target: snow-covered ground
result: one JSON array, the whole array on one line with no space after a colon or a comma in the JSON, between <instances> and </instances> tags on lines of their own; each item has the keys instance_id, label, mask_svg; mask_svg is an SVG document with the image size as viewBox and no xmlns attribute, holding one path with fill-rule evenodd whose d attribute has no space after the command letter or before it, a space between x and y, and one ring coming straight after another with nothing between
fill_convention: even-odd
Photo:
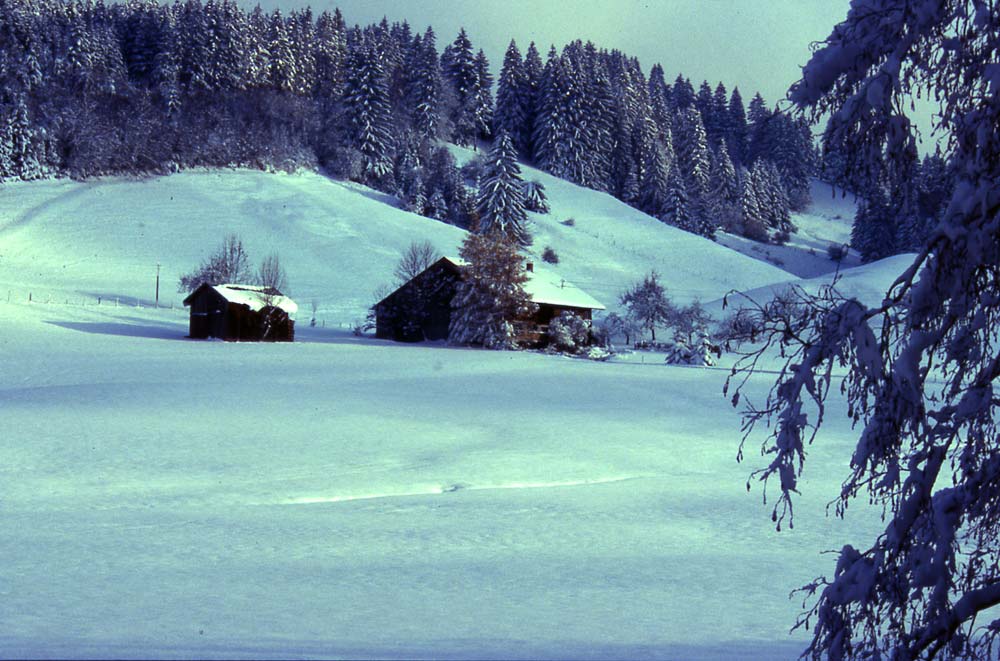
<instances>
[{"instance_id":1,"label":"snow-covered ground","mask_svg":"<svg viewBox=\"0 0 1000 661\"><path fill-rule=\"evenodd\" d=\"M237 171L188 173L144 181L46 182L0 188L0 399L5 429L0 452L0 645L8 657L316 657L793 659L802 647L805 633L787 634L800 607L788 592L834 566L828 550L872 537L876 517L852 508L847 522L825 517L825 503L835 497L854 433L834 414L810 453L794 530L775 533L757 486L748 495L745 478L760 460L751 446L746 464L736 464L740 420L720 393L726 370L669 367L657 362L597 363L548 355L395 344L354 337L336 324L362 314L374 286L389 279L399 252L413 240L428 239L447 252L459 244L461 231L393 209L374 192L309 174L289 176ZM630 213L611 198L544 178L555 208L552 218L536 218L536 251L553 244L568 277L601 299L655 267L673 289L711 300L731 288L762 288L791 278L781 270ZM302 311L295 344L243 344L189 341L184 310L151 308L156 262L162 263L162 301L179 306L175 280L215 247L227 231L239 231L255 256L280 251ZM325 328L304 324L312 297L332 322ZM751 386L758 399L770 384L763 374Z\"/></svg>"},{"instance_id":2,"label":"snow-covered ground","mask_svg":"<svg viewBox=\"0 0 1000 661\"><path fill-rule=\"evenodd\" d=\"M0 303L4 321L0 383L6 441L0 447L3 647L7 656L246 656L662 658L794 658L804 637L786 635L799 606L787 593L833 565L821 551L869 536L872 523L853 511L847 523L825 517L823 504L837 494L836 465L849 457L850 430L835 421L812 451L794 531L774 532L757 487L748 495L744 483L752 464L736 464L738 420L719 392L725 372L658 365L604 364L529 353L506 353L383 343L328 329L302 329L295 345L236 344L185 340L186 320L181 311Z\"/></svg>"}]
</instances>

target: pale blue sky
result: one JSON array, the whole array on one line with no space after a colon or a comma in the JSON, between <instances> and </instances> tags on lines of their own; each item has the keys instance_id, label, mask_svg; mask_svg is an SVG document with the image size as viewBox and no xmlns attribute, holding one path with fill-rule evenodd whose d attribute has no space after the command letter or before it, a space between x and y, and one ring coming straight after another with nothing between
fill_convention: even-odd
<instances>
[{"instance_id":1,"label":"pale blue sky","mask_svg":"<svg viewBox=\"0 0 1000 661\"><path fill-rule=\"evenodd\" d=\"M656 62L663 64L669 83L680 71L690 77L695 87L705 78L714 86L721 79L730 91L737 83L747 103L755 90L761 92L770 105L781 98L810 56L809 44L828 36L834 24L846 16L849 0L582 0L576 1L508 0L260 0L266 10L311 5L316 12L339 6L348 24L369 24L387 16L391 22L404 19L421 32L430 23L437 33L439 49L452 40L463 25L477 48L484 48L496 75L509 40L514 37L523 53L530 41L535 41L544 59L551 43L560 48L571 39L591 40L600 47L619 49L640 59L646 72ZM251 0L241 0L247 5L257 4Z\"/></svg>"}]
</instances>

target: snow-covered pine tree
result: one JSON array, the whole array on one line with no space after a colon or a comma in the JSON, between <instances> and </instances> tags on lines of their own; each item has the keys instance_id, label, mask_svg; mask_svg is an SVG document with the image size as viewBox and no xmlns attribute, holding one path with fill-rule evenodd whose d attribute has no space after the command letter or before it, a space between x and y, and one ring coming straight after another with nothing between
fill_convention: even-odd
<instances>
[{"instance_id":1,"label":"snow-covered pine tree","mask_svg":"<svg viewBox=\"0 0 1000 661\"><path fill-rule=\"evenodd\" d=\"M680 229L693 233L697 231L698 222L693 210L686 188L686 182L679 168L675 167L671 169L667 182L666 199L662 211L659 216L662 221Z\"/></svg>"},{"instance_id":2,"label":"snow-covered pine tree","mask_svg":"<svg viewBox=\"0 0 1000 661\"><path fill-rule=\"evenodd\" d=\"M427 216L434 219L443 221L447 220L449 215L448 206L443 193L440 189L434 189L427 202L426 211Z\"/></svg>"},{"instance_id":3,"label":"snow-covered pine tree","mask_svg":"<svg viewBox=\"0 0 1000 661\"><path fill-rule=\"evenodd\" d=\"M524 123L521 129L520 141L524 146L524 155L530 155L534 153L533 137L536 119L539 112L540 92L544 70L544 65L534 42L531 42L525 54L523 66L523 85L519 91L525 115Z\"/></svg>"},{"instance_id":4,"label":"snow-covered pine tree","mask_svg":"<svg viewBox=\"0 0 1000 661\"><path fill-rule=\"evenodd\" d=\"M760 93L758 92L753 97L749 105L747 116L749 126L751 131L755 130L761 123L772 114Z\"/></svg>"},{"instance_id":5,"label":"snow-covered pine tree","mask_svg":"<svg viewBox=\"0 0 1000 661\"><path fill-rule=\"evenodd\" d=\"M711 219L707 198L710 172L710 158L706 135L700 114L696 107L690 106L679 112L676 119L677 129L674 133L674 146L676 163L683 178L694 223L691 230L710 238L714 238L714 224Z\"/></svg>"},{"instance_id":6,"label":"snow-covered pine tree","mask_svg":"<svg viewBox=\"0 0 1000 661\"><path fill-rule=\"evenodd\" d=\"M586 178L581 182L590 188L601 191L610 190L613 184L613 178L611 170L611 159L614 148L615 102L613 89L607 68L598 55L593 45L588 42L585 49L588 72L584 75L584 88L583 103L585 118L585 139L586 149L583 155L586 160Z\"/></svg>"},{"instance_id":7,"label":"snow-covered pine tree","mask_svg":"<svg viewBox=\"0 0 1000 661\"><path fill-rule=\"evenodd\" d=\"M19 95L15 98L9 130L13 168L15 175L24 180L38 179L43 176L44 149L40 137L35 130L29 116L27 104L23 95Z\"/></svg>"},{"instance_id":8,"label":"snow-covered pine tree","mask_svg":"<svg viewBox=\"0 0 1000 661\"><path fill-rule=\"evenodd\" d=\"M473 99L473 116L478 138L484 140L490 140L493 121L493 103L492 90L493 80L489 68L489 62L483 50L479 49L475 61L476 81Z\"/></svg>"},{"instance_id":9,"label":"snow-covered pine tree","mask_svg":"<svg viewBox=\"0 0 1000 661\"><path fill-rule=\"evenodd\" d=\"M345 79L346 49L343 20L339 10L332 14L324 11L317 20L312 55L316 70L313 94L320 102L320 113L327 109L324 102L333 99L338 99L342 94L342 87Z\"/></svg>"},{"instance_id":10,"label":"snow-covered pine tree","mask_svg":"<svg viewBox=\"0 0 1000 661\"><path fill-rule=\"evenodd\" d=\"M16 176L16 171L13 157L14 153L13 144L13 124L8 115L8 110L4 107L0 105L0 182L6 179L12 178Z\"/></svg>"},{"instance_id":11,"label":"snow-covered pine tree","mask_svg":"<svg viewBox=\"0 0 1000 661\"><path fill-rule=\"evenodd\" d=\"M740 184L736 170L730 158L724 139L719 145L712 159L712 167L710 176L708 200L711 208L711 216L716 219L717 223L728 231L733 231L740 226Z\"/></svg>"},{"instance_id":12,"label":"snow-covered pine tree","mask_svg":"<svg viewBox=\"0 0 1000 661\"><path fill-rule=\"evenodd\" d=\"M891 214L887 196L881 185L871 187L858 206L852 227L851 238L851 247L860 253L863 262L875 261L895 254L895 238L896 234L895 219Z\"/></svg>"},{"instance_id":13,"label":"snow-covered pine tree","mask_svg":"<svg viewBox=\"0 0 1000 661\"><path fill-rule=\"evenodd\" d=\"M650 106L653 118L660 132L661 141L666 142L666 134L670 131L672 124L670 105L670 91L665 81L664 70L658 62L651 69L648 83Z\"/></svg>"},{"instance_id":14,"label":"snow-covered pine tree","mask_svg":"<svg viewBox=\"0 0 1000 661\"><path fill-rule=\"evenodd\" d=\"M768 242L768 236L765 215L758 200L756 178L752 172L744 172L742 179L740 206L742 228L741 232L744 237L761 242Z\"/></svg>"},{"instance_id":15,"label":"snow-covered pine tree","mask_svg":"<svg viewBox=\"0 0 1000 661\"><path fill-rule=\"evenodd\" d=\"M460 250L460 256L465 262L452 304L453 311L449 328L449 341L458 344L479 344L488 349L516 349L515 324L517 320L533 314L536 308L523 288L527 278L518 246L503 233L495 232L471 232L467 235Z\"/></svg>"},{"instance_id":16,"label":"snow-covered pine tree","mask_svg":"<svg viewBox=\"0 0 1000 661\"><path fill-rule=\"evenodd\" d=\"M479 216L479 233L500 233L516 244L523 247L530 244L531 238L527 228L527 221L523 193L523 181L520 176L520 169L517 163L517 153L510 138L505 132L501 132L495 140L492 148L487 157L481 177L481 183L477 201L477 209Z\"/></svg>"},{"instance_id":17,"label":"snow-covered pine tree","mask_svg":"<svg viewBox=\"0 0 1000 661\"><path fill-rule=\"evenodd\" d=\"M269 25L268 43L269 65L268 64L270 86L277 91L286 92L292 92L296 89L297 69L296 56L286 23L279 9L275 9L270 18Z\"/></svg>"},{"instance_id":18,"label":"snow-covered pine tree","mask_svg":"<svg viewBox=\"0 0 1000 661\"><path fill-rule=\"evenodd\" d=\"M711 123L706 125L706 133L711 147L715 149L732 134L732 119L729 113L728 104L728 95L725 85L720 81L715 88L711 105Z\"/></svg>"},{"instance_id":19,"label":"snow-covered pine tree","mask_svg":"<svg viewBox=\"0 0 1000 661\"><path fill-rule=\"evenodd\" d=\"M778 239L786 237L794 228L791 223L788 199L785 193L779 172L773 163L764 159L758 159L751 169L749 176L764 224L773 232L773 238Z\"/></svg>"},{"instance_id":20,"label":"snow-covered pine tree","mask_svg":"<svg viewBox=\"0 0 1000 661\"><path fill-rule=\"evenodd\" d=\"M638 178L638 203L641 210L650 215L658 217L662 216L667 209L668 189L668 178L672 171L677 169L670 159L671 155L659 141L659 131L652 117L646 117L639 120L636 126L635 143L637 147L640 166L640 174Z\"/></svg>"},{"instance_id":21,"label":"snow-covered pine tree","mask_svg":"<svg viewBox=\"0 0 1000 661\"><path fill-rule=\"evenodd\" d=\"M440 111L442 78L436 48L436 37L432 28L428 26L422 38L415 39L411 47L410 63L405 99L405 105L408 110L411 126L423 138L431 140L436 138L440 124Z\"/></svg>"},{"instance_id":22,"label":"snow-covered pine tree","mask_svg":"<svg viewBox=\"0 0 1000 661\"><path fill-rule=\"evenodd\" d=\"M703 126L710 144L712 135L715 131L716 118L714 114L714 96L712 90L707 80L703 80L699 87L695 101L695 106L700 114L702 119Z\"/></svg>"},{"instance_id":23,"label":"snow-covered pine tree","mask_svg":"<svg viewBox=\"0 0 1000 661\"><path fill-rule=\"evenodd\" d=\"M736 168L747 166L748 144L748 126L745 108L738 87L735 87L730 97L728 110L729 126L727 137L727 146Z\"/></svg>"},{"instance_id":24,"label":"snow-covered pine tree","mask_svg":"<svg viewBox=\"0 0 1000 661\"><path fill-rule=\"evenodd\" d=\"M523 192L525 210L542 214L549 213L550 208L545 191L544 185L539 181L533 180L531 181L525 181L522 188Z\"/></svg>"},{"instance_id":25,"label":"snow-covered pine tree","mask_svg":"<svg viewBox=\"0 0 1000 661\"><path fill-rule=\"evenodd\" d=\"M681 111L686 109L695 104L696 96L692 85L689 79L685 78L682 74L678 74L672 87L672 93L671 97L674 105L675 111Z\"/></svg>"},{"instance_id":26,"label":"snow-covered pine tree","mask_svg":"<svg viewBox=\"0 0 1000 661\"><path fill-rule=\"evenodd\" d=\"M385 72L382 66L380 55L371 44L367 44L351 53L349 74L345 88L345 103L347 115L351 128L351 146L360 153L362 161L362 176L364 181L377 187L384 186L386 177L392 172L394 143L392 135L392 120Z\"/></svg>"},{"instance_id":27,"label":"snow-covered pine tree","mask_svg":"<svg viewBox=\"0 0 1000 661\"><path fill-rule=\"evenodd\" d=\"M447 50L447 56L442 56L442 73L452 92L452 101L449 113L453 131L452 139L456 144L468 146L473 145L478 131L476 112L476 98L479 75L471 43L464 29L461 27L459 34Z\"/></svg>"},{"instance_id":28,"label":"snow-covered pine tree","mask_svg":"<svg viewBox=\"0 0 1000 661\"><path fill-rule=\"evenodd\" d=\"M523 61L515 41L512 39L507 49L497 85L496 104L494 114L494 131L498 134L502 131L509 135L516 149L521 153L526 153L525 132L524 128L527 118L525 91L527 84Z\"/></svg>"},{"instance_id":29,"label":"snow-covered pine tree","mask_svg":"<svg viewBox=\"0 0 1000 661\"><path fill-rule=\"evenodd\" d=\"M539 102L533 137L534 152L533 157L538 167L560 177L569 178L569 156L567 143L573 130L567 100L573 93L567 64L553 48L550 52L544 71L539 94Z\"/></svg>"}]
</instances>

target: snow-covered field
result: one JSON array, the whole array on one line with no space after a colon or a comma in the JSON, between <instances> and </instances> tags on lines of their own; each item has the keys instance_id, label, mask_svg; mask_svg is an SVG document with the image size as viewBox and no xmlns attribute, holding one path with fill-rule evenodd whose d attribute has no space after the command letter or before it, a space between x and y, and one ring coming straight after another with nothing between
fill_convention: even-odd
<instances>
[{"instance_id":1,"label":"snow-covered field","mask_svg":"<svg viewBox=\"0 0 1000 661\"><path fill-rule=\"evenodd\" d=\"M800 607L788 592L834 566L828 550L869 538L877 526L870 513L852 510L847 522L825 517L825 503L836 496L854 434L834 414L810 454L793 530L775 533L757 486L747 494L746 475L760 462L753 445L743 466L736 463L739 420L720 393L725 371L627 362L598 363L547 355L384 343L300 322L295 344L269 345L190 341L184 310L149 308L156 262L161 261L166 302L180 303L172 284L231 231L240 231L253 253L281 252L301 307L315 297L331 320L350 319L367 305L372 285L389 278L399 251L415 239L428 238L445 251L460 242L460 231L390 208L373 192L309 175L188 173L150 181L46 182L0 188L0 404L4 425L0 461L0 646L5 657L316 657L792 659L803 646L804 633L787 634ZM536 250L553 243L570 278L628 284L653 264L676 290L703 290L706 301L733 287L756 288L788 280L789 274L724 248L628 217L608 198L546 180L557 216L537 221ZM763 374L751 386L759 398L770 384ZM574 227L557 222L572 212Z\"/></svg>"}]
</instances>

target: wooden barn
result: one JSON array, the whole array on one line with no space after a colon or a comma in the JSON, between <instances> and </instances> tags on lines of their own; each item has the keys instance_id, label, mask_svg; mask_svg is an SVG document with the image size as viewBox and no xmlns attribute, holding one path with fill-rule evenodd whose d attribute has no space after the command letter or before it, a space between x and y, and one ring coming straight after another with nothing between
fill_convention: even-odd
<instances>
[{"instance_id":1,"label":"wooden barn","mask_svg":"<svg viewBox=\"0 0 1000 661\"><path fill-rule=\"evenodd\" d=\"M378 338L406 342L447 339L451 314L451 304L460 276L459 261L443 257L376 304L376 334Z\"/></svg>"},{"instance_id":2,"label":"wooden barn","mask_svg":"<svg viewBox=\"0 0 1000 661\"><path fill-rule=\"evenodd\" d=\"M190 337L199 339L217 338L229 341L294 341L294 317L298 305L275 289L251 285L230 284L216 285L202 284L183 301L185 306L190 306Z\"/></svg>"},{"instance_id":3,"label":"wooden barn","mask_svg":"<svg viewBox=\"0 0 1000 661\"><path fill-rule=\"evenodd\" d=\"M376 337L401 341L414 341L447 339L452 310L451 305L461 273L462 259L443 257L375 305ZM600 302L548 269L537 269L530 261L526 266L528 279L523 288L538 308L532 317L516 320L515 326L520 344L535 346L544 343L549 323L563 311L568 311L588 321L592 320L593 311L606 309Z\"/></svg>"}]
</instances>

